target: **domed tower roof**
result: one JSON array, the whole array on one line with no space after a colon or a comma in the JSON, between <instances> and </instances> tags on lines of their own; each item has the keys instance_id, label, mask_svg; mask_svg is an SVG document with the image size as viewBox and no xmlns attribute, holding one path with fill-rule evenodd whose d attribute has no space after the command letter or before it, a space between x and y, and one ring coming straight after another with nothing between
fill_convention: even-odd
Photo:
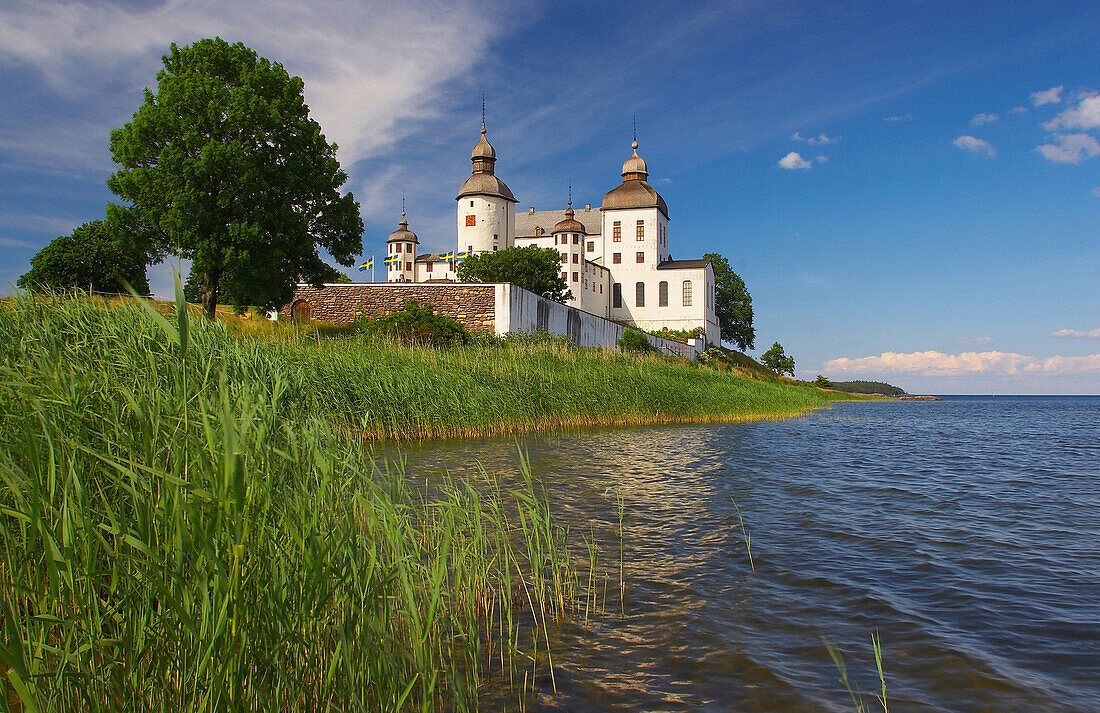
<instances>
[{"instance_id":1,"label":"domed tower roof","mask_svg":"<svg viewBox=\"0 0 1100 713\"><path fill-rule=\"evenodd\" d=\"M572 208L571 197L568 202L568 207L563 220L555 224L552 230L552 234L557 234L562 232L586 234L586 229L584 225L575 219L575 214Z\"/></svg>"},{"instance_id":2,"label":"domed tower roof","mask_svg":"<svg viewBox=\"0 0 1100 713\"><path fill-rule=\"evenodd\" d=\"M404 209L402 211L402 217L399 223L399 228L390 234L386 243L399 242L406 242L419 243L417 235L408 229L408 223L406 219L406 215Z\"/></svg>"},{"instance_id":3,"label":"domed tower roof","mask_svg":"<svg viewBox=\"0 0 1100 713\"><path fill-rule=\"evenodd\" d=\"M646 162L637 154L638 143L635 139L632 144L633 155L624 162L622 169L622 184L605 194L602 207L605 210L656 207L668 218L668 211L664 199L647 182L648 173Z\"/></svg>"},{"instance_id":4,"label":"domed tower roof","mask_svg":"<svg viewBox=\"0 0 1100 713\"><path fill-rule=\"evenodd\" d=\"M471 153L472 169L472 174L463 185L456 199L460 199L466 196L480 195L500 197L513 203L517 202L509 188L495 174L496 152L487 139L485 122L483 117L481 136Z\"/></svg>"}]
</instances>

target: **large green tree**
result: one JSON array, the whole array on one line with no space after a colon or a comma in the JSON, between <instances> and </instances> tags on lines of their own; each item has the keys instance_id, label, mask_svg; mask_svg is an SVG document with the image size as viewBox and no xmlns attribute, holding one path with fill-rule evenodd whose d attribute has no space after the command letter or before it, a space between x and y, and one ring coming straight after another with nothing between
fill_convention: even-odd
<instances>
[{"instance_id":1,"label":"large green tree","mask_svg":"<svg viewBox=\"0 0 1100 713\"><path fill-rule=\"evenodd\" d=\"M572 297L565 280L560 275L561 264L559 252L552 248L514 247L496 252L488 252L472 255L458 265L457 276L461 282L508 282L552 300L563 303Z\"/></svg>"},{"instance_id":2,"label":"large green tree","mask_svg":"<svg viewBox=\"0 0 1100 713\"><path fill-rule=\"evenodd\" d=\"M711 261L716 283L715 310L721 326L721 339L736 346L742 351L754 348L755 336L753 321L752 299L742 278L731 270L727 258L715 253L708 253L703 256Z\"/></svg>"},{"instance_id":3,"label":"large green tree","mask_svg":"<svg viewBox=\"0 0 1100 713\"><path fill-rule=\"evenodd\" d=\"M221 293L236 304L275 308L290 301L298 280L318 285L332 272L317 252L322 247L341 265L350 265L361 249L362 222L353 195L339 193L347 177L337 161L335 144L328 143L304 101L302 80L244 46L217 38L201 40L188 47L172 45L158 74L156 92L146 89L143 103L130 122L110 134L114 161L123 166L107 180L109 188L130 205L109 207L108 219L140 226L153 243L150 253L160 250L192 260L192 271L201 276L201 299L205 315L212 319Z\"/></svg>"},{"instance_id":4,"label":"large green tree","mask_svg":"<svg viewBox=\"0 0 1100 713\"><path fill-rule=\"evenodd\" d=\"M31 259L31 270L18 279L18 286L27 289L78 289L109 293L125 293L124 282L128 283L141 294L149 294L146 270L147 257L130 233L110 228L101 219L78 226L71 234L60 236L49 243Z\"/></svg>"}]
</instances>

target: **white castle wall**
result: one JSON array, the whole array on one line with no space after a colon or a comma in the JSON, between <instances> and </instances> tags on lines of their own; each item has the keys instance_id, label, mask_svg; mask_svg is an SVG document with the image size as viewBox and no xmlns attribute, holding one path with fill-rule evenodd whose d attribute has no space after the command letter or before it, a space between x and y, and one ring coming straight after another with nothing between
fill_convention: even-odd
<instances>
[{"instance_id":1,"label":"white castle wall","mask_svg":"<svg viewBox=\"0 0 1100 713\"><path fill-rule=\"evenodd\" d=\"M556 335L569 335L577 346L617 348L617 342L626 331L626 327L610 320L547 299L511 284L495 284L495 330L497 334L532 332L543 330ZM647 334L650 343L662 353L679 355L688 358L695 358L701 349L701 344L687 344Z\"/></svg>"}]
</instances>

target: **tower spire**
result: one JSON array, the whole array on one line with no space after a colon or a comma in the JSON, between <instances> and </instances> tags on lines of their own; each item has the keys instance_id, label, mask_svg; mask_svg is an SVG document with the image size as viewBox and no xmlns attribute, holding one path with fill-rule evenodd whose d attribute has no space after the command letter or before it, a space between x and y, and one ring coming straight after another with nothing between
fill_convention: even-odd
<instances>
[{"instance_id":1,"label":"tower spire","mask_svg":"<svg viewBox=\"0 0 1100 713\"><path fill-rule=\"evenodd\" d=\"M407 228L408 223L406 217L406 204L405 193L403 189L402 196L402 201L401 220L399 224L403 229Z\"/></svg>"},{"instance_id":2,"label":"tower spire","mask_svg":"<svg viewBox=\"0 0 1100 713\"><path fill-rule=\"evenodd\" d=\"M572 208L571 189L571 184L568 187L568 197L567 210L565 214L566 219L573 219L574 215L574 212Z\"/></svg>"},{"instance_id":3,"label":"tower spire","mask_svg":"<svg viewBox=\"0 0 1100 713\"><path fill-rule=\"evenodd\" d=\"M486 134L486 121L485 119L486 115L486 111L485 96L483 92L482 99L482 127L481 132L483 135Z\"/></svg>"}]
</instances>

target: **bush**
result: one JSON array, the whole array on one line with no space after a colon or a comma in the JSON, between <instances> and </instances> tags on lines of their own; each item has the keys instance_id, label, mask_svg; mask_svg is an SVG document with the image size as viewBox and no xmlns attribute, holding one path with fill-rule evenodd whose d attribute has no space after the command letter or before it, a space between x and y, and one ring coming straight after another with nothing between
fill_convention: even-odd
<instances>
[{"instance_id":1,"label":"bush","mask_svg":"<svg viewBox=\"0 0 1100 713\"><path fill-rule=\"evenodd\" d=\"M404 304L403 309L386 316L360 319L355 327L366 335L384 335L394 337L404 342L426 345L443 346L468 343L470 336L464 326L452 318L445 315L435 314L433 305L427 304L422 305L413 299Z\"/></svg>"},{"instance_id":2,"label":"bush","mask_svg":"<svg viewBox=\"0 0 1100 713\"><path fill-rule=\"evenodd\" d=\"M833 383L825 376L818 374L814 382L814 385L821 388L833 388Z\"/></svg>"},{"instance_id":3,"label":"bush","mask_svg":"<svg viewBox=\"0 0 1100 713\"><path fill-rule=\"evenodd\" d=\"M623 352L645 353L650 352L655 350L645 333L636 329L627 329L624 334L616 343Z\"/></svg>"},{"instance_id":4,"label":"bush","mask_svg":"<svg viewBox=\"0 0 1100 713\"><path fill-rule=\"evenodd\" d=\"M794 375L795 367L795 359L785 354L783 348L779 342L775 342L762 356L760 360L763 364L776 373L781 375L784 374Z\"/></svg>"}]
</instances>

